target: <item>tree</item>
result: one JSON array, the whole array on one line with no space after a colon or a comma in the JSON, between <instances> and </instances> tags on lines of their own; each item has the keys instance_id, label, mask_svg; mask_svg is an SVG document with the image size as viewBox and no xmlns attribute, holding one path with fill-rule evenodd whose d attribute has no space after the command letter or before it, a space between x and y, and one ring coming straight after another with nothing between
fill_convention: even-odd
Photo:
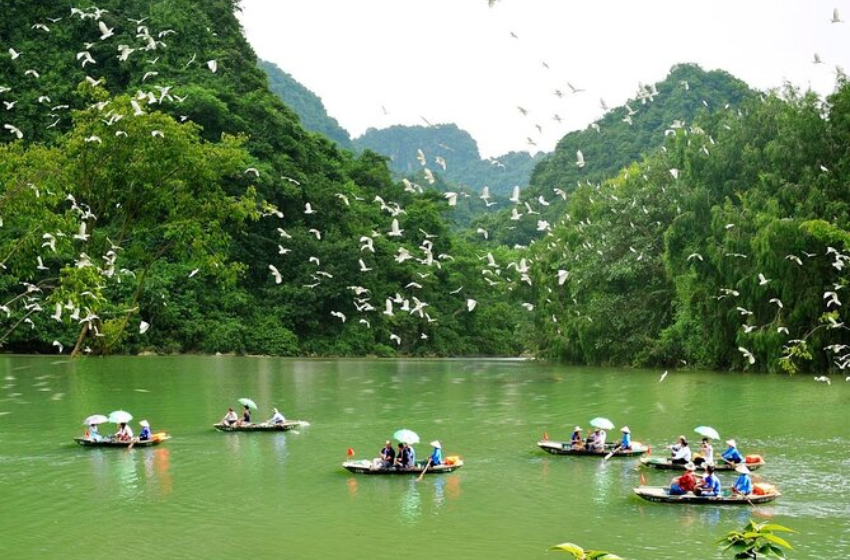
<instances>
[{"instance_id":1,"label":"tree","mask_svg":"<svg viewBox=\"0 0 850 560\"><path fill-rule=\"evenodd\" d=\"M576 560L622 560L621 557L611 553L603 551L591 550L586 550L573 543L567 542L550 547L549 551L554 550L568 552L572 554Z\"/></svg>"},{"instance_id":2,"label":"tree","mask_svg":"<svg viewBox=\"0 0 850 560\"><path fill-rule=\"evenodd\" d=\"M735 559L755 559L760 557L773 558L785 558L784 549L792 550L792 546L784 539L774 534L776 532L794 533L796 531L777 524L759 523L750 520L742 531L735 530L731 531L724 537L718 540L717 544L722 547L724 552L729 551L734 554Z\"/></svg>"}]
</instances>

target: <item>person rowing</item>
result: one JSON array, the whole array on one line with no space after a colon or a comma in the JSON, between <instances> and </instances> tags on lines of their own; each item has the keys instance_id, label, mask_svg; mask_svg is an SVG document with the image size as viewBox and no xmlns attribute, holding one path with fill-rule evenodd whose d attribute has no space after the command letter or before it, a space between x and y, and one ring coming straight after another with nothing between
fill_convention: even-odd
<instances>
[{"instance_id":1,"label":"person rowing","mask_svg":"<svg viewBox=\"0 0 850 560\"><path fill-rule=\"evenodd\" d=\"M584 446L584 439L582 435L582 429L580 426L576 426L572 434L571 441L571 445L573 449L582 449Z\"/></svg>"},{"instance_id":2,"label":"person rowing","mask_svg":"<svg viewBox=\"0 0 850 560\"><path fill-rule=\"evenodd\" d=\"M735 470L740 475L732 485L731 489L733 493L746 497L753 492L753 485L750 476L750 469L745 465L738 465Z\"/></svg>"},{"instance_id":3,"label":"person rowing","mask_svg":"<svg viewBox=\"0 0 850 560\"><path fill-rule=\"evenodd\" d=\"M271 424L283 424L285 421L285 417L279 411L277 408L273 408L273 415L271 419L266 423Z\"/></svg>"},{"instance_id":4,"label":"person rowing","mask_svg":"<svg viewBox=\"0 0 850 560\"><path fill-rule=\"evenodd\" d=\"M142 428L139 434L138 439L140 441L146 441L152 439L152 434L149 422L145 420L140 421L140 425Z\"/></svg>"},{"instance_id":5,"label":"person rowing","mask_svg":"<svg viewBox=\"0 0 850 560\"><path fill-rule=\"evenodd\" d=\"M628 426L621 427L622 437L618 447L619 450L628 451L632 449L630 430Z\"/></svg>"},{"instance_id":6,"label":"person rowing","mask_svg":"<svg viewBox=\"0 0 850 560\"><path fill-rule=\"evenodd\" d=\"M736 440L732 439L728 439L726 443L728 447L721 455L722 459L728 463L736 465L745 461L744 457L742 455L737 448Z\"/></svg>"}]
</instances>

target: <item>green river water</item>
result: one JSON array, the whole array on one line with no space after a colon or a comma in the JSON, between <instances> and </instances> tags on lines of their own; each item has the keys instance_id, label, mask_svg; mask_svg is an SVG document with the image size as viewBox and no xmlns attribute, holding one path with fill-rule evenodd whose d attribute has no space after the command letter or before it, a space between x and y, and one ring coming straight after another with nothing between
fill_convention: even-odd
<instances>
[{"instance_id":1,"label":"green river water","mask_svg":"<svg viewBox=\"0 0 850 560\"><path fill-rule=\"evenodd\" d=\"M850 437L848 433L850 384L835 378L831 386L801 377L674 371L661 383L657 371L576 368L508 360L299 360L229 357L126 357L69 361L60 357L1 356L0 361L0 553L3 558L128 559L229 558L506 559L569 558L546 548L565 541L614 552L628 559L723 558L713 541L753 517L796 528L790 558L850 558ZM575 423L584 426L597 415L631 427L633 439L650 444L656 456L681 433L698 440L693 428L704 423L737 440L743 452L762 454L769 463L757 472L784 492L775 503L755 507L672 506L641 501L631 493L641 478L636 459L599 459L548 455L534 445L546 431L551 439L568 439ZM386 438L399 428L411 428L422 437L417 456L426 457L430 439L441 439L446 455L461 455L466 465L455 473L414 478L353 475L340 467L350 446L358 459L374 458ZM84 417L117 409L131 411L135 433L142 417L174 437L158 447L128 450L83 448L74 443ZM240 396L255 399L262 420L277 406L288 418L308 420L311 425L288 433L218 433L211 427ZM647 484L667 484L671 473L645 471ZM724 486L734 477L722 474Z\"/></svg>"}]
</instances>

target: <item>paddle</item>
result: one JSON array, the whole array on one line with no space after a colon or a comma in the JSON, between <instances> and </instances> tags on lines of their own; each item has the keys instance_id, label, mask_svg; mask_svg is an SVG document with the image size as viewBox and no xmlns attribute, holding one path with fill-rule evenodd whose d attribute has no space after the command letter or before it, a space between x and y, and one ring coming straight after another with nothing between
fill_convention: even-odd
<instances>
[{"instance_id":1,"label":"paddle","mask_svg":"<svg viewBox=\"0 0 850 560\"><path fill-rule=\"evenodd\" d=\"M428 461L420 474L417 478L417 482L422 480L423 477L433 460L429 457Z\"/></svg>"},{"instance_id":2,"label":"paddle","mask_svg":"<svg viewBox=\"0 0 850 560\"><path fill-rule=\"evenodd\" d=\"M137 438L132 438L130 443L127 448L127 451L130 451L133 447L135 443L137 440Z\"/></svg>"},{"instance_id":3,"label":"paddle","mask_svg":"<svg viewBox=\"0 0 850 560\"><path fill-rule=\"evenodd\" d=\"M616 445L613 450L606 455L603 459L603 461L607 461L608 460L621 448L621 444Z\"/></svg>"}]
</instances>

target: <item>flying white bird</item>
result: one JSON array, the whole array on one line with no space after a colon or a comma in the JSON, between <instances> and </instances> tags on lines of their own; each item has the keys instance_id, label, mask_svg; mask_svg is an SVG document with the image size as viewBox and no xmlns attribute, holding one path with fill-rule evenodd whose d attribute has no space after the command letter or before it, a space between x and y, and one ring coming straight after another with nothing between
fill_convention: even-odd
<instances>
[{"instance_id":1,"label":"flying white bird","mask_svg":"<svg viewBox=\"0 0 850 560\"><path fill-rule=\"evenodd\" d=\"M741 352L748 362L751 365L755 363L755 358L753 354L747 349L743 347L739 346L738 349Z\"/></svg>"},{"instance_id":2,"label":"flying white bird","mask_svg":"<svg viewBox=\"0 0 850 560\"><path fill-rule=\"evenodd\" d=\"M8 130L11 134L15 135L17 139L21 139L23 138L23 134L21 130L14 126L10 124L4 124L4 128Z\"/></svg>"},{"instance_id":3,"label":"flying white bird","mask_svg":"<svg viewBox=\"0 0 850 560\"><path fill-rule=\"evenodd\" d=\"M140 323L139 330L139 334L143 334L148 331L149 327L150 329L150 324L143 320Z\"/></svg>"},{"instance_id":4,"label":"flying white bird","mask_svg":"<svg viewBox=\"0 0 850 560\"><path fill-rule=\"evenodd\" d=\"M839 12L837 8L834 8L833 12L832 17L829 21L831 22L829 23L841 23L844 21L840 19Z\"/></svg>"},{"instance_id":5,"label":"flying white bird","mask_svg":"<svg viewBox=\"0 0 850 560\"><path fill-rule=\"evenodd\" d=\"M565 270L558 270L557 275L558 281L558 285L563 285L568 278L569 276L569 271Z\"/></svg>"},{"instance_id":6,"label":"flying white bird","mask_svg":"<svg viewBox=\"0 0 850 560\"><path fill-rule=\"evenodd\" d=\"M86 232L87 227L86 222L81 222L79 226L78 233L73 235L73 239L78 239L84 241L88 240L89 236Z\"/></svg>"},{"instance_id":7,"label":"flying white bird","mask_svg":"<svg viewBox=\"0 0 850 560\"><path fill-rule=\"evenodd\" d=\"M476 308L478 302L476 300L472 299L467 299L466 306L467 304L467 309L470 313L471 312Z\"/></svg>"},{"instance_id":8,"label":"flying white bird","mask_svg":"<svg viewBox=\"0 0 850 560\"><path fill-rule=\"evenodd\" d=\"M703 257L698 253L691 253L687 258L688 262L689 261L695 258L700 259L698 260L703 261Z\"/></svg>"},{"instance_id":9,"label":"flying white bird","mask_svg":"<svg viewBox=\"0 0 850 560\"><path fill-rule=\"evenodd\" d=\"M762 286L767 284L771 281L765 277L762 273L759 273L758 276L759 281L759 285Z\"/></svg>"},{"instance_id":10,"label":"flying white bird","mask_svg":"<svg viewBox=\"0 0 850 560\"><path fill-rule=\"evenodd\" d=\"M278 269L273 265L270 264L269 267L270 270L274 276L275 280L275 283L278 284L282 283L282 276Z\"/></svg>"},{"instance_id":11,"label":"flying white bird","mask_svg":"<svg viewBox=\"0 0 850 560\"><path fill-rule=\"evenodd\" d=\"M663 382L667 376L669 371L665 370L660 377L659 382Z\"/></svg>"},{"instance_id":12,"label":"flying white bird","mask_svg":"<svg viewBox=\"0 0 850 560\"><path fill-rule=\"evenodd\" d=\"M360 267L360 272L368 272L373 270L372 268L368 268L362 258L358 260Z\"/></svg>"},{"instance_id":13,"label":"flying white bird","mask_svg":"<svg viewBox=\"0 0 850 560\"><path fill-rule=\"evenodd\" d=\"M577 159L576 164L579 168L583 168L585 166L585 162L583 154L579 149L576 153L576 157Z\"/></svg>"},{"instance_id":14,"label":"flying white bird","mask_svg":"<svg viewBox=\"0 0 850 560\"><path fill-rule=\"evenodd\" d=\"M398 219L393 218L391 225L391 230L386 235L393 237L398 237L402 236L404 230L400 229Z\"/></svg>"},{"instance_id":15,"label":"flying white bird","mask_svg":"<svg viewBox=\"0 0 850 560\"><path fill-rule=\"evenodd\" d=\"M214 60L208 60L206 64L212 73L216 73L217 71L218 66L217 65L217 61L213 59Z\"/></svg>"},{"instance_id":16,"label":"flying white bird","mask_svg":"<svg viewBox=\"0 0 850 560\"><path fill-rule=\"evenodd\" d=\"M395 341L397 345L400 345L401 343L401 339L398 335L394 334L390 334L390 339L391 341Z\"/></svg>"},{"instance_id":17,"label":"flying white bird","mask_svg":"<svg viewBox=\"0 0 850 560\"><path fill-rule=\"evenodd\" d=\"M64 347L61 342L57 341L59 340L54 340L52 344L52 345L57 347L58 351L58 353L62 353L64 348Z\"/></svg>"},{"instance_id":18,"label":"flying white bird","mask_svg":"<svg viewBox=\"0 0 850 560\"><path fill-rule=\"evenodd\" d=\"M826 385L831 385L831 382L829 377L825 376L816 376L818 377L814 377L814 380L818 382L822 382L828 384Z\"/></svg>"},{"instance_id":19,"label":"flying white bird","mask_svg":"<svg viewBox=\"0 0 850 560\"><path fill-rule=\"evenodd\" d=\"M314 214L318 212L312 208L311 204L308 202L306 203L305 204L305 208L304 213L308 215Z\"/></svg>"},{"instance_id":20,"label":"flying white bird","mask_svg":"<svg viewBox=\"0 0 850 560\"><path fill-rule=\"evenodd\" d=\"M331 311L330 314L335 317L339 318L343 323L346 321L346 316L341 312L335 311Z\"/></svg>"},{"instance_id":21,"label":"flying white bird","mask_svg":"<svg viewBox=\"0 0 850 560\"><path fill-rule=\"evenodd\" d=\"M100 40L104 40L114 35L114 28L108 28L106 24L101 20L98 23L99 29L101 32Z\"/></svg>"},{"instance_id":22,"label":"flying white bird","mask_svg":"<svg viewBox=\"0 0 850 560\"><path fill-rule=\"evenodd\" d=\"M449 206L456 206L457 202L458 193L454 192L447 192L443 194L446 199L447 199Z\"/></svg>"}]
</instances>

